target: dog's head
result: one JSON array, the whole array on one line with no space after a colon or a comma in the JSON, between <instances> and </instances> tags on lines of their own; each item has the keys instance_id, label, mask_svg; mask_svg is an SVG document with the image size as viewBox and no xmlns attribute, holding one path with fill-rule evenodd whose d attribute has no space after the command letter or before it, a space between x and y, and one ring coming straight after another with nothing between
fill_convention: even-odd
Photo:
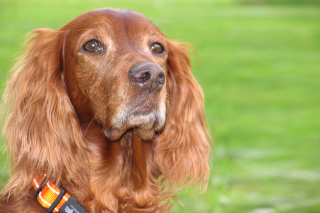
<instances>
[{"instance_id":1,"label":"dog's head","mask_svg":"<svg viewBox=\"0 0 320 213\"><path fill-rule=\"evenodd\" d=\"M155 131L159 131L165 123L166 103L166 78L168 71L168 40L158 28L146 17L134 11L126 10L101 9L86 13L74 19L59 30L65 31L64 62L65 68L63 72L69 96L77 112L81 119L92 119L103 127L106 136L112 139L119 139L123 133L129 129L135 129L139 136L146 139L152 138Z\"/></svg>"}]
</instances>

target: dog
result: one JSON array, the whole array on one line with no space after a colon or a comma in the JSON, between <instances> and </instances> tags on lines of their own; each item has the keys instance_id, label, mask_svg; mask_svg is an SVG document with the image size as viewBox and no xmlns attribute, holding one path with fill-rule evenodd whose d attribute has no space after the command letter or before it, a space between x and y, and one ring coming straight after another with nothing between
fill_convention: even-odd
<instances>
[{"instance_id":1,"label":"dog","mask_svg":"<svg viewBox=\"0 0 320 213\"><path fill-rule=\"evenodd\" d=\"M19 212L38 213L47 212L85 212L96 213L119 212L168 212L175 197L174 191L192 186L202 187L207 185L209 174L210 144L211 139L206 126L203 92L192 74L187 48L187 44L175 42L167 38L154 23L140 13L129 10L104 8L87 12L78 16L56 31L49 29L39 29L34 31L26 46L24 55L15 65L3 96L3 103L7 110L7 116L4 133L11 162L11 178L0 195L0 213Z\"/></svg>"}]
</instances>

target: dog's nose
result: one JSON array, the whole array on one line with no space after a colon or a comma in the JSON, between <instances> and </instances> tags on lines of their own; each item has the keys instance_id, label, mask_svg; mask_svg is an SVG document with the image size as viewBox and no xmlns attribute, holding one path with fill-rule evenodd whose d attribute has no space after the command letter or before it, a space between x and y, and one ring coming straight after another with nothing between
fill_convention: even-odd
<instances>
[{"instance_id":1,"label":"dog's nose","mask_svg":"<svg viewBox=\"0 0 320 213\"><path fill-rule=\"evenodd\" d=\"M141 88L142 89L149 90L149 92L158 91L164 86L165 82L165 73L161 67L156 64L148 62L146 63L141 63L133 67L129 72L129 78L132 83L137 87Z\"/></svg>"}]
</instances>

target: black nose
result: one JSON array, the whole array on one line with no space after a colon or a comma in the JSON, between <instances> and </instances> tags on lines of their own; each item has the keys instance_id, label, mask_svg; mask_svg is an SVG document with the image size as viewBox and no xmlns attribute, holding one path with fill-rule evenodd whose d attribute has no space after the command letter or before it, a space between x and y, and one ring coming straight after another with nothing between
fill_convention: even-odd
<instances>
[{"instance_id":1,"label":"black nose","mask_svg":"<svg viewBox=\"0 0 320 213\"><path fill-rule=\"evenodd\" d=\"M156 64L148 62L149 63L141 63L133 67L129 72L129 78L130 80L135 86L145 90L149 90L149 92L158 91L164 86L165 82L165 74L162 68Z\"/></svg>"}]
</instances>

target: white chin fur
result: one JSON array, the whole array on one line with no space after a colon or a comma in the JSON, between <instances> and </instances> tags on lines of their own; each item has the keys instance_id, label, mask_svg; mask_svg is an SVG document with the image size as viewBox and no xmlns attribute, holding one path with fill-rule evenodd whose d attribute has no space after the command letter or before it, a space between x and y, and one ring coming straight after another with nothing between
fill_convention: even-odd
<instances>
[{"instance_id":1,"label":"white chin fur","mask_svg":"<svg viewBox=\"0 0 320 213\"><path fill-rule=\"evenodd\" d=\"M161 127L164 125L165 121L165 104L161 103L158 110L152 111L151 113L144 115L135 115L133 114L134 110L123 110L126 108L122 106L116 111L118 112L114 118L112 120L112 124L114 128L120 129L124 126L127 126L127 128L140 127L143 129L150 129L156 127Z\"/></svg>"}]
</instances>

